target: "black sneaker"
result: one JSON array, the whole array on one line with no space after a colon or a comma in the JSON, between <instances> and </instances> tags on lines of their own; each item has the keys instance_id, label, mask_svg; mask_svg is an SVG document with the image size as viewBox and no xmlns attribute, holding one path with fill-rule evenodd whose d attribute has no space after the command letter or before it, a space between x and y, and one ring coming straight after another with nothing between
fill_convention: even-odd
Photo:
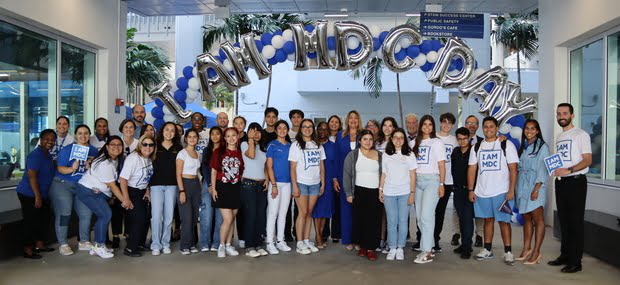
<instances>
[{"instance_id":1,"label":"black sneaker","mask_svg":"<svg viewBox=\"0 0 620 285\"><path fill-rule=\"evenodd\" d=\"M482 237L478 235L476 235L476 240L474 246L477 247L482 247L483 245Z\"/></svg>"},{"instance_id":2,"label":"black sneaker","mask_svg":"<svg viewBox=\"0 0 620 285\"><path fill-rule=\"evenodd\" d=\"M416 242L412 247L413 252L414 251L418 251L419 252L421 251L420 242Z\"/></svg>"},{"instance_id":3,"label":"black sneaker","mask_svg":"<svg viewBox=\"0 0 620 285\"><path fill-rule=\"evenodd\" d=\"M334 238L333 240L332 238L332 242L335 243L340 243L340 239L338 239Z\"/></svg>"},{"instance_id":4,"label":"black sneaker","mask_svg":"<svg viewBox=\"0 0 620 285\"><path fill-rule=\"evenodd\" d=\"M442 248L441 247L437 245L438 246L434 246L432 249L432 253L437 253L442 252Z\"/></svg>"},{"instance_id":5,"label":"black sneaker","mask_svg":"<svg viewBox=\"0 0 620 285\"><path fill-rule=\"evenodd\" d=\"M461 246L459 246L452 251L457 254L462 254L463 252L463 247Z\"/></svg>"},{"instance_id":6,"label":"black sneaker","mask_svg":"<svg viewBox=\"0 0 620 285\"><path fill-rule=\"evenodd\" d=\"M471 251L465 251L467 252L463 252L460 254L460 258L463 259L470 259L471 257Z\"/></svg>"},{"instance_id":7,"label":"black sneaker","mask_svg":"<svg viewBox=\"0 0 620 285\"><path fill-rule=\"evenodd\" d=\"M120 247L120 238L118 237L113 237L112 244L112 248L116 249Z\"/></svg>"},{"instance_id":8,"label":"black sneaker","mask_svg":"<svg viewBox=\"0 0 620 285\"><path fill-rule=\"evenodd\" d=\"M457 246L461 243L459 243L460 238L460 234L455 234L452 236L451 245L456 246Z\"/></svg>"},{"instance_id":9,"label":"black sneaker","mask_svg":"<svg viewBox=\"0 0 620 285\"><path fill-rule=\"evenodd\" d=\"M125 248L124 253L123 251L124 255L131 257L140 257L143 255L138 251L133 251L127 248Z\"/></svg>"}]
</instances>

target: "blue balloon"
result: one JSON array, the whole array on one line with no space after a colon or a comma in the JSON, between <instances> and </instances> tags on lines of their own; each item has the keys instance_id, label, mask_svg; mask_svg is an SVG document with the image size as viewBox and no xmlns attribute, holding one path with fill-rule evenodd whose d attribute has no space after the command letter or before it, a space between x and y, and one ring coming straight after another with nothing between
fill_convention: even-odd
<instances>
[{"instance_id":1,"label":"blue balloon","mask_svg":"<svg viewBox=\"0 0 620 285\"><path fill-rule=\"evenodd\" d=\"M221 58L221 62L222 61L226 60L227 57L223 49L219 49L219 53L218 51L219 57Z\"/></svg>"},{"instance_id":2,"label":"blue balloon","mask_svg":"<svg viewBox=\"0 0 620 285\"><path fill-rule=\"evenodd\" d=\"M454 63L451 63L448 68L449 73L450 72L456 70L456 67Z\"/></svg>"},{"instance_id":3,"label":"blue balloon","mask_svg":"<svg viewBox=\"0 0 620 285\"><path fill-rule=\"evenodd\" d=\"M395 54L395 57L397 61L401 61L405 59L407 57L407 53L405 49L401 49L398 53Z\"/></svg>"},{"instance_id":4,"label":"blue balloon","mask_svg":"<svg viewBox=\"0 0 620 285\"><path fill-rule=\"evenodd\" d=\"M431 51L432 51L432 45L430 41L429 40L425 40L420 44L419 48L421 53L426 54Z\"/></svg>"},{"instance_id":5,"label":"blue balloon","mask_svg":"<svg viewBox=\"0 0 620 285\"><path fill-rule=\"evenodd\" d=\"M224 60L219 56L215 56L213 57L221 63L223 63Z\"/></svg>"},{"instance_id":6,"label":"blue balloon","mask_svg":"<svg viewBox=\"0 0 620 285\"><path fill-rule=\"evenodd\" d=\"M207 75L209 78L213 78L217 76L217 72L212 68L208 68L207 71Z\"/></svg>"},{"instance_id":7,"label":"blue balloon","mask_svg":"<svg viewBox=\"0 0 620 285\"><path fill-rule=\"evenodd\" d=\"M184 77L181 77L177 79L176 84L178 88L179 89L184 91L185 90L188 88L188 79Z\"/></svg>"},{"instance_id":8,"label":"blue balloon","mask_svg":"<svg viewBox=\"0 0 620 285\"><path fill-rule=\"evenodd\" d=\"M277 62L281 63L286 61L287 60L287 56L286 52L285 52L281 49L277 49L274 58L275 58Z\"/></svg>"},{"instance_id":9,"label":"blue balloon","mask_svg":"<svg viewBox=\"0 0 620 285\"><path fill-rule=\"evenodd\" d=\"M179 102L179 106L180 105L182 109L186 109L187 105L187 104L184 100L183 102Z\"/></svg>"},{"instance_id":10,"label":"blue balloon","mask_svg":"<svg viewBox=\"0 0 620 285\"><path fill-rule=\"evenodd\" d=\"M269 45L271 45L271 41L273 36L269 33L265 33L261 35L261 41L264 46Z\"/></svg>"},{"instance_id":11,"label":"blue balloon","mask_svg":"<svg viewBox=\"0 0 620 285\"><path fill-rule=\"evenodd\" d=\"M524 216L523 218L522 214L517 214L516 217L517 221L520 225L524 225Z\"/></svg>"},{"instance_id":12,"label":"blue balloon","mask_svg":"<svg viewBox=\"0 0 620 285\"><path fill-rule=\"evenodd\" d=\"M159 106L155 106L151 111L151 115L152 114L154 118L160 119L164 117L163 107Z\"/></svg>"},{"instance_id":13,"label":"blue balloon","mask_svg":"<svg viewBox=\"0 0 620 285\"><path fill-rule=\"evenodd\" d=\"M188 129L192 127L192 126L191 122L188 122L184 124L183 127L184 129Z\"/></svg>"},{"instance_id":14,"label":"blue balloon","mask_svg":"<svg viewBox=\"0 0 620 285\"><path fill-rule=\"evenodd\" d=\"M420 51L419 46L415 45L411 45L406 49L407 55L408 56L413 59L417 57L420 53Z\"/></svg>"},{"instance_id":15,"label":"blue balloon","mask_svg":"<svg viewBox=\"0 0 620 285\"><path fill-rule=\"evenodd\" d=\"M161 128L165 123L165 121L161 118L156 118L158 119L154 120L153 125L156 130L160 130Z\"/></svg>"},{"instance_id":16,"label":"blue balloon","mask_svg":"<svg viewBox=\"0 0 620 285\"><path fill-rule=\"evenodd\" d=\"M179 89L174 92L174 98L177 102L182 103L180 102L185 102L187 98L187 95L185 91Z\"/></svg>"},{"instance_id":17,"label":"blue balloon","mask_svg":"<svg viewBox=\"0 0 620 285\"><path fill-rule=\"evenodd\" d=\"M162 101L158 98L154 100L156 101L155 102L156 106L163 107L164 105L163 101Z\"/></svg>"},{"instance_id":18,"label":"blue balloon","mask_svg":"<svg viewBox=\"0 0 620 285\"><path fill-rule=\"evenodd\" d=\"M193 72L192 74L193 68L192 66L185 66L182 71L183 74L185 78L189 79L193 78Z\"/></svg>"},{"instance_id":19,"label":"blue balloon","mask_svg":"<svg viewBox=\"0 0 620 285\"><path fill-rule=\"evenodd\" d=\"M237 42L232 45L235 47L240 48L240 44L241 43Z\"/></svg>"},{"instance_id":20,"label":"blue balloon","mask_svg":"<svg viewBox=\"0 0 620 285\"><path fill-rule=\"evenodd\" d=\"M378 38L374 38L373 36L373 51L376 51L380 49L381 47L381 42Z\"/></svg>"},{"instance_id":21,"label":"blue balloon","mask_svg":"<svg viewBox=\"0 0 620 285\"><path fill-rule=\"evenodd\" d=\"M316 52L309 52L307 56L309 57L307 58L314 59L318 56L317 55Z\"/></svg>"},{"instance_id":22,"label":"blue balloon","mask_svg":"<svg viewBox=\"0 0 620 285\"><path fill-rule=\"evenodd\" d=\"M334 36L331 36L327 38L327 42L328 50L335 50L336 46L336 41Z\"/></svg>"},{"instance_id":23,"label":"blue balloon","mask_svg":"<svg viewBox=\"0 0 620 285\"><path fill-rule=\"evenodd\" d=\"M306 25L304 28L307 32L311 32L310 33L314 31L315 27L311 25Z\"/></svg>"},{"instance_id":24,"label":"blue balloon","mask_svg":"<svg viewBox=\"0 0 620 285\"><path fill-rule=\"evenodd\" d=\"M385 39L389 33L388 31L384 31L380 33L379 38L379 39L381 42L382 44L385 40Z\"/></svg>"},{"instance_id":25,"label":"blue balloon","mask_svg":"<svg viewBox=\"0 0 620 285\"><path fill-rule=\"evenodd\" d=\"M360 50L361 52L362 45L360 45L355 49L347 49L347 52L350 56L351 55L357 54Z\"/></svg>"},{"instance_id":26,"label":"blue balloon","mask_svg":"<svg viewBox=\"0 0 620 285\"><path fill-rule=\"evenodd\" d=\"M441 41L434 39L436 40L430 40L431 48L433 51L437 51L443 46L441 42Z\"/></svg>"},{"instance_id":27,"label":"blue balloon","mask_svg":"<svg viewBox=\"0 0 620 285\"><path fill-rule=\"evenodd\" d=\"M282 49L287 55L295 53L295 45L293 41L289 41L285 42L282 48Z\"/></svg>"},{"instance_id":28,"label":"blue balloon","mask_svg":"<svg viewBox=\"0 0 620 285\"><path fill-rule=\"evenodd\" d=\"M263 45L261 41L257 40L255 40L256 46L258 51L261 52L262 52L264 46Z\"/></svg>"},{"instance_id":29,"label":"blue balloon","mask_svg":"<svg viewBox=\"0 0 620 285\"><path fill-rule=\"evenodd\" d=\"M490 93L494 87L496 85L492 82L488 82L488 83L484 85L483 89L487 92Z\"/></svg>"},{"instance_id":30,"label":"blue balloon","mask_svg":"<svg viewBox=\"0 0 620 285\"><path fill-rule=\"evenodd\" d=\"M282 36L283 32L280 30L276 31L272 34L275 36L276 35Z\"/></svg>"},{"instance_id":31,"label":"blue balloon","mask_svg":"<svg viewBox=\"0 0 620 285\"><path fill-rule=\"evenodd\" d=\"M278 63L277 59L274 57L276 56L272 57L274 58L268 59L268 64L273 66L274 65Z\"/></svg>"},{"instance_id":32,"label":"blue balloon","mask_svg":"<svg viewBox=\"0 0 620 285\"><path fill-rule=\"evenodd\" d=\"M432 63L428 62L425 63L425 64L420 67L420 68L423 72L427 72L431 70L432 69L434 65Z\"/></svg>"},{"instance_id":33,"label":"blue balloon","mask_svg":"<svg viewBox=\"0 0 620 285\"><path fill-rule=\"evenodd\" d=\"M514 126L518 126L522 128L524 127L526 119L525 120L525 116L521 115L517 115L517 116L511 118L506 122Z\"/></svg>"},{"instance_id":34,"label":"blue balloon","mask_svg":"<svg viewBox=\"0 0 620 285\"><path fill-rule=\"evenodd\" d=\"M454 60L451 62L455 65L455 69L460 71L461 70L463 69L463 60L460 58L458 58Z\"/></svg>"},{"instance_id":35,"label":"blue balloon","mask_svg":"<svg viewBox=\"0 0 620 285\"><path fill-rule=\"evenodd\" d=\"M478 67L478 63L476 60L475 63L474 69L477 69Z\"/></svg>"}]
</instances>

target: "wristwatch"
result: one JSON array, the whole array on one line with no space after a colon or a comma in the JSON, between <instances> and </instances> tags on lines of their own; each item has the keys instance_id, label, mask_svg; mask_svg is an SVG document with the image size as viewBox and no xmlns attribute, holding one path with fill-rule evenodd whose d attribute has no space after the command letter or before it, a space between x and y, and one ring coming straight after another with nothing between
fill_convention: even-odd
<instances>
[{"instance_id":1,"label":"wristwatch","mask_svg":"<svg viewBox=\"0 0 620 285\"><path fill-rule=\"evenodd\" d=\"M573 173L573 167L569 167L568 170L571 172L569 173Z\"/></svg>"}]
</instances>

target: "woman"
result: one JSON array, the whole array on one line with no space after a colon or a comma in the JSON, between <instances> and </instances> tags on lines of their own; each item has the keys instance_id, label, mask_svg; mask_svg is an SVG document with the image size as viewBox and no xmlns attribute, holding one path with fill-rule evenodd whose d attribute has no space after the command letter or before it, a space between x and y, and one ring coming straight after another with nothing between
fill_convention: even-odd
<instances>
[{"instance_id":1,"label":"woman","mask_svg":"<svg viewBox=\"0 0 620 285\"><path fill-rule=\"evenodd\" d=\"M371 261L375 261L377 257L374 249L378 247L380 240L381 218L382 207L379 198L379 186L381 171L382 159L381 157L382 153L374 150L374 138L371 130L362 130L359 135L360 139L360 148L352 151L346 156L343 169L343 179L347 202L353 204L353 235L359 243L360 247L357 255L361 257L366 257Z\"/></svg>"},{"instance_id":2,"label":"woman","mask_svg":"<svg viewBox=\"0 0 620 285\"><path fill-rule=\"evenodd\" d=\"M337 134L335 143L337 147L338 159L339 175L338 179L333 181L335 191L340 192L343 179L342 169L344 168L344 161L349 152L359 147L359 134L362 130L361 125L361 117L357 111L353 110L346 115L346 128ZM352 235L352 212L351 203L347 201L347 197L344 195L340 195L340 215L342 244L345 245L346 250L352 250L355 248L353 242L356 237ZM352 193L353 189L344 189L345 192L350 191Z\"/></svg>"},{"instance_id":3,"label":"woman","mask_svg":"<svg viewBox=\"0 0 620 285\"><path fill-rule=\"evenodd\" d=\"M106 142L92 162L92 166L82 177L79 182L77 192L77 197L94 213L97 218L94 229L95 233L94 243L90 251L91 255L96 255L102 258L110 258L114 256L111 250L107 248L105 244L107 237L107 230L112 214L108 201L113 194L119 201L122 201L122 207L126 209L131 209L132 205L128 197L123 195L117 184L119 169L123 162L123 143L121 138L117 136L112 136Z\"/></svg>"},{"instance_id":4,"label":"woman","mask_svg":"<svg viewBox=\"0 0 620 285\"><path fill-rule=\"evenodd\" d=\"M266 235L267 235L266 246L268 253L273 255L277 254L281 251L287 252L291 250L284 239L285 231L286 215L290 204L291 196L291 189L290 164L288 161L288 157L291 144L290 139L288 136L289 126L286 121L278 120L274 126L276 131L277 139L270 142L267 149L267 172L270 185L268 193L268 200ZM277 222L277 242L274 246L274 236L276 233L276 220Z\"/></svg>"},{"instance_id":5,"label":"woman","mask_svg":"<svg viewBox=\"0 0 620 285\"><path fill-rule=\"evenodd\" d=\"M184 134L184 130L183 125L177 123L175 124L177 135L179 138L183 137Z\"/></svg>"},{"instance_id":6,"label":"woman","mask_svg":"<svg viewBox=\"0 0 620 285\"><path fill-rule=\"evenodd\" d=\"M309 237L312 223L312 219L311 215L318 197L323 194L325 182L325 172L324 168L325 152L322 146L318 144L313 121L309 119L303 119L300 126L301 131L297 133L295 143L290 147L288 159L290 162L292 193L299 211L295 224L297 241L296 251L301 254L307 254L320 251L313 242L309 242Z\"/></svg>"},{"instance_id":7,"label":"woman","mask_svg":"<svg viewBox=\"0 0 620 285\"><path fill-rule=\"evenodd\" d=\"M365 127L365 129L370 130L376 138L379 132L379 124L377 120L372 119L368 121Z\"/></svg>"},{"instance_id":8,"label":"woman","mask_svg":"<svg viewBox=\"0 0 620 285\"><path fill-rule=\"evenodd\" d=\"M215 151L219 148L222 143L223 132L221 128L216 126L209 130L209 141L206 148L203 151L202 158L201 171L203 178L203 183L200 210L200 229L199 242L202 252L213 251L217 251L220 242L219 233L222 222L222 217L220 211L213 209L213 200L210 193L211 181L211 171L210 162ZM213 222L215 216L215 226Z\"/></svg>"},{"instance_id":9,"label":"woman","mask_svg":"<svg viewBox=\"0 0 620 285\"><path fill-rule=\"evenodd\" d=\"M267 201L265 168L266 162L266 151L262 134L262 128L258 123L254 122L249 125L247 136L249 141L241 143L240 148L243 155L244 167L241 189L241 208L244 211L239 211L238 215L243 215L242 232L246 235L244 236L246 251L245 255L253 258L268 254L268 252L261 248L262 240L261 236L264 231L266 224L266 211ZM236 223L239 225L239 218Z\"/></svg>"},{"instance_id":10,"label":"woman","mask_svg":"<svg viewBox=\"0 0 620 285\"><path fill-rule=\"evenodd\" d=\"M201 184L198 178L198 173L200 166L200 156L196 149L199 138L199 133L193 129L188 129L185 134L185 148L180 151L176 158L176 177L179 195L179 211L181 223L181 233L180 246L181 254L186 255L197 252L194 228L198 222L199 209L201 202Z\"/></svg>"},{"instance_id":11,"label":"woman","mask_svg":"<svg viewBox=\"0 0 620 285\"><path fill-rule=\"evenodd\" d=\"M57 160L58 155L61 150L65 147L74 143L74 138L69 132L70 126L70 122L68 117L63 115L64 116L59 116L56 120L56 132L57 136L55 145L50 151L54 160Z\"/></svg>"},{"instance_id":12,"label":"woman","mask_svg":"<svg viewBox=\"0 0 620 285\"><path fill-rule=\"evenodd\" d=\"M333 200L335 201L333 208L333 215L331 220L326 220L326 224L324 228L322 238L326 239L331 236L332 238L332 242L336 243L340 242L341 231L340 220L340 197L339 192L335 190L333 181L337 181L337 178L340 177L341 171L337 154L339 154L335 151L333 159L337 162L335 172L338 176L332 180L327 182L331 186L334 191L334 196ZM329 138L328 136L329 141L335 143L337 133L342 131L342 122L339 116L333 115L328 118ZM334 149L337 150L335 146Z\"/></svg>"},{"instance_id":13,"label":"woman","mask_svg":"<svg viewBox=\"0 0 620 285\"><path fill-rule=\"evenodd\" d=\"M389 251L386 260L404 260L404 250L408 228L409 208L413 204L415 196L416 178L415 170L417 166L416 158L412 153L407 143L405 131L401 128L397 128L391 134L383 157L382 172L380 186L380 199L385 205L385 211L387 219Z\"/></svg>"},{"instance_id":14,"label":"woman","mask_svg":"<svg viewBox=\"0 0 620 285\"><path fill-rule=\"evenodd\" d=\"M89 167L93 157L97 155L97 149L89 144L91 132L88 126L82 124L77 126L75 130L75 136L76 142L62 149L58 155L57 164L57 172L51 185L49 193L55 216L55 229L58 242L60 244L59 251L61 255L70 255L74 253L68 244L67 233L73 209L77 213L79 220L79 242L78 246L79 250L90 250L91 246L90 239L90 228L92 211L77 198L76 193L79 180ZM87 149L86 159L76 159L72 157L72 148L80 148Z\"/></svg>"},{"instance_id":15,"label":"woman","mask_svg":"<svg viewBox=\"0 0 620 285\"><path fill-rule=\"evenodd\" d=\"M239 248L246 248L246 240L244 232L244 223L245 225L244 219L246 215L243 213L244 207L240 207L238 211L236 218L236 227L238 236ZM239 144L243 143L248 141L248 137L245 131L246 124L246 120L243 116L238 116L233 119L233 127L238 131L239 135Z\"/></svg>"},{"instance_id":16,"label":"woman","mask_svg":"<svg viewBox=\"0 0 620 285\"><path fill-rule=\"evenodd\" d=\"M444 144L436 135L434 119L429 115L425 115L419 120L418 135L413 142L414 144L413 151L417 158L418 169L417 167L415 205L417 221L421 232L421 252L413 262L420 264L432 262L433 257L432 249L434 242L435 209L439 199L444 196L445 166L445 161L446 157Z\"/></svg>"},{"instance_id":17,"label":"woman","mask_svg":"<svg viewBox=\"0 0 620 285\"><path fill-rule=\"evenodd\" d=\"M151 219L151 234L152 242L150 246L153 255L157 256L163 251L164 254L171 254L170 242L172 227L173 213L177 198L176 159L177 155L182 149L179 137L177 136L175 123L171 122L167 122L160 128L159 135L156 140L157 146L156 158L153 161L153 176L150 181Z\"/></svg>"},{"instance_id":18,"label":"woman","mask_svg":"<svg viewBox=\"0 0 620 285\"><path fill-rule=\"evenodd\" d=\"M249 138L248 137L245 131L246 126L247 122L245 118L241 116L238 116L233 119L233 126L239 133L239 143L246 142L247 142Z\"/></svg>"},{"instance_id":19,"label":"woman","mask_svg":"<svg viewBox=\"0 0 620 285\"><path fill-rule=\"evenodd\" d=\"M390 139L393 131L397 128L398 128L398 125L396 121L393 117L386 117L382 120L381 124L381 128L379 133L378 134L375 148L379 151L384 152L388 143L391 139Z\"/></svg>"},{"instance_id":20,"label":"woman","mask_svg":"<svg viewBox=\"0 0 620 285\"><path fill-rule=\"evenodd\" d=\"M324 230L327 220L333 216L335 200L334 199L333 181L337 176L338 169L336 159L336 153L335 144L329 140L329 128L327 122L322 122L317 125L318 142L324 150L326 159L323 161L324 165L325 187L323 194L318 199L312 213L312 217L314 220L316 236L315 235L316 246L320 249L326 248L326 244L323 238Z\"/></svg>"},{"instance_id":21,"label":"woman","mask_svg":"<svg viewBox=\"0 0 620 285\"><path fill-rule=\"evenodd\" d=\"M342 123L340 117L336 115L331 115L328 120L329 134L329 140L333 142L335 142L337 133L341 131L342 131Z\"/></svg>"},{"instance_id":22,"label":"woman","mask_svg":"<svg viewBox=\"0 0 620 285\"><path fill-rule=\"evenodd\" d=\"M150 124L147 123L146 122L140 130L140 132L139 136L141 137L146 134L154 138L156 138L156 131L154 126Z\"/></svg>"},{"instance_id":23,"label":"woman","mask_svg":"<svg viewBox=\"0 0 620 285\"><path fill-rule=\"evenodd\" d=\"M134 137L136 126L135 122L131 119L125 119L120 123L119 127L119 131L121 132L124 145L124 155L127 156L133 152L138 146L138 141Z\"/></svg>"},{"instance_id":24,"label":"woman","mask_svg":"<svg viewBox=\"0 0 620 285\"><path fill-rule=\"evenodd\" d=\"M155 141L152 137L145 135L138 140L138 146L131 154L126 157L120 176L120 186L124 197L129 197L134 209L127 210L126 221L128 228L128 233L127 244L123 254L132 257L141 257L142 245L146 242L147 226L145 222L147 218L147 202L150 194L148 187L153 171L152 161L156 156L156 146Z\"/></svg>"},{"instance_id":25,"label":"woman","mask_svg":"<svg viewBox=\"0 0 620 285\"><path fill-rule=\"evenodd\" d=\"M525 260L524 264L539 264L541 257L540 249L542 245L545 233L544 212L544 206L546 202L546 182L548 178L548 174L545 166L544 159L550 155L549 149L542 136L539 124L535 119L528 119L525 124L522 136L519 152L520 158L517 185L516 205L525 220L523 231L524 237L524 244L523 249L519 257L514 260ZM533 250L531 247L531 241L535 230L535 244Z\"/></svg>"},{"instance_id":26,"label":"woman","mask_svg":"<svg viewBox=\"0 0 620 285\"><path fill-rule=\"evenodd\" d=\"M26 165L24 171L24 175L16 188L17 195L21 205L23 221L22 223L23 255L24 258L39 259L43 257L37 252L48 252L53 251L53 248L47 248L44 242L45 238L45 229L47 229L49 218L49 209L48 192L55 172L53 159L51 153L56 141L56 133L50 129L46 129L41 132L39 136L40 140L39 145L26 157Z\"/></svg>"},{"instance_id":27,"label":"woman","mask_svg":"<svg viewBox=\"0 0 620 285\"><path fill-rule=\"evenodd\" d=\"M95 120L95 133L91 136L90 140L90 144L97 148L97 150L100 150L105 144L110 136L110 134L108 124L108 120L102 117L99 118Z\"/></svg>"}]
</instances>

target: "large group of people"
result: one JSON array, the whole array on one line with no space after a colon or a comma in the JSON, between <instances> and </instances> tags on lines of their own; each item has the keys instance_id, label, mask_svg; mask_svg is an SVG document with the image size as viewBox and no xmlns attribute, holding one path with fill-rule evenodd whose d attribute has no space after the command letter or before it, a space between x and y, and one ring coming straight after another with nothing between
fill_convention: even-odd
<instances>
[{"instance_id":1,"label":"large group of people","mask_svg":"<svg viewBox=\"0 0 620 285\"><path fill-rule=\"evenodd\" d=\"M252 258L292 251L305 256L326 249L328 238L363 257L373 261L383 252L388 260L404 260L410 224L410 208L414 206L417 232L413 249L419 252L413 261L419 264L432 262L441 249L439 242L449 197L453 194L455 212L452 245L459 246L453 250L464 259L471 259L474 245L482 249L473 257L479 261L493 258L494 223L498 222L503 243L503 261L510 265L522 260L525 264L539 264L545 231L544 210L549 175L543 159L552 154L535 119L528 119L525 123L519 148L500 134L498 121L493 116L482 119L482 137L476 136L480 122L476 116L467 117L464 125L451 134L457 118L451 113L442 114L437 123L431 115L407 115L402 129L393 117L367 121L364 129L361 114L353 110L342 119L335 115L317 125L299 109L289 111L289 121L281 120L277 109L270 107L264 111L264 128L258 122L247 123L244 117L233 118L231 127L226 113L217 114L217 127L205 129L205 116L198 112L191 115L191 127L185 131L178 123L166 122L159 130L144 121L144 108L136 105L133 118L122 121L118 128L120 136L110 135L108 122L104 117L95 120L95 133L86 125L78 125L71 136L69 117L61 116L56 121L56 130L41 131L39 145L28 155L24 177L16 188L24 216L24 257L35 259L43 257L38 253L54 251L44 243L45 225L52 217L61 255L75 254L66 236L74 210L78 219L78 249L103 258L112 258L122 236L126 236L125 255L137 258L150 249L153 256L173 253L171 242L179 238L178 251L183 255L213 251L220 257L240 255L232 240ZM589 135L572 124L573 108L564 102L557 107L557 122L564 130L557 138L556 151L562 157L564 166L554 171L558 213L562 231L561 255L548 264L565 266L561 272L578 272L581 268L586 181L585 174L592 159ZM511 210L515 206L524 217L523 244L520 254L514 256L511 241ZM97 223L90 225L94 214Z\"/></svg>"}]
</instances>

